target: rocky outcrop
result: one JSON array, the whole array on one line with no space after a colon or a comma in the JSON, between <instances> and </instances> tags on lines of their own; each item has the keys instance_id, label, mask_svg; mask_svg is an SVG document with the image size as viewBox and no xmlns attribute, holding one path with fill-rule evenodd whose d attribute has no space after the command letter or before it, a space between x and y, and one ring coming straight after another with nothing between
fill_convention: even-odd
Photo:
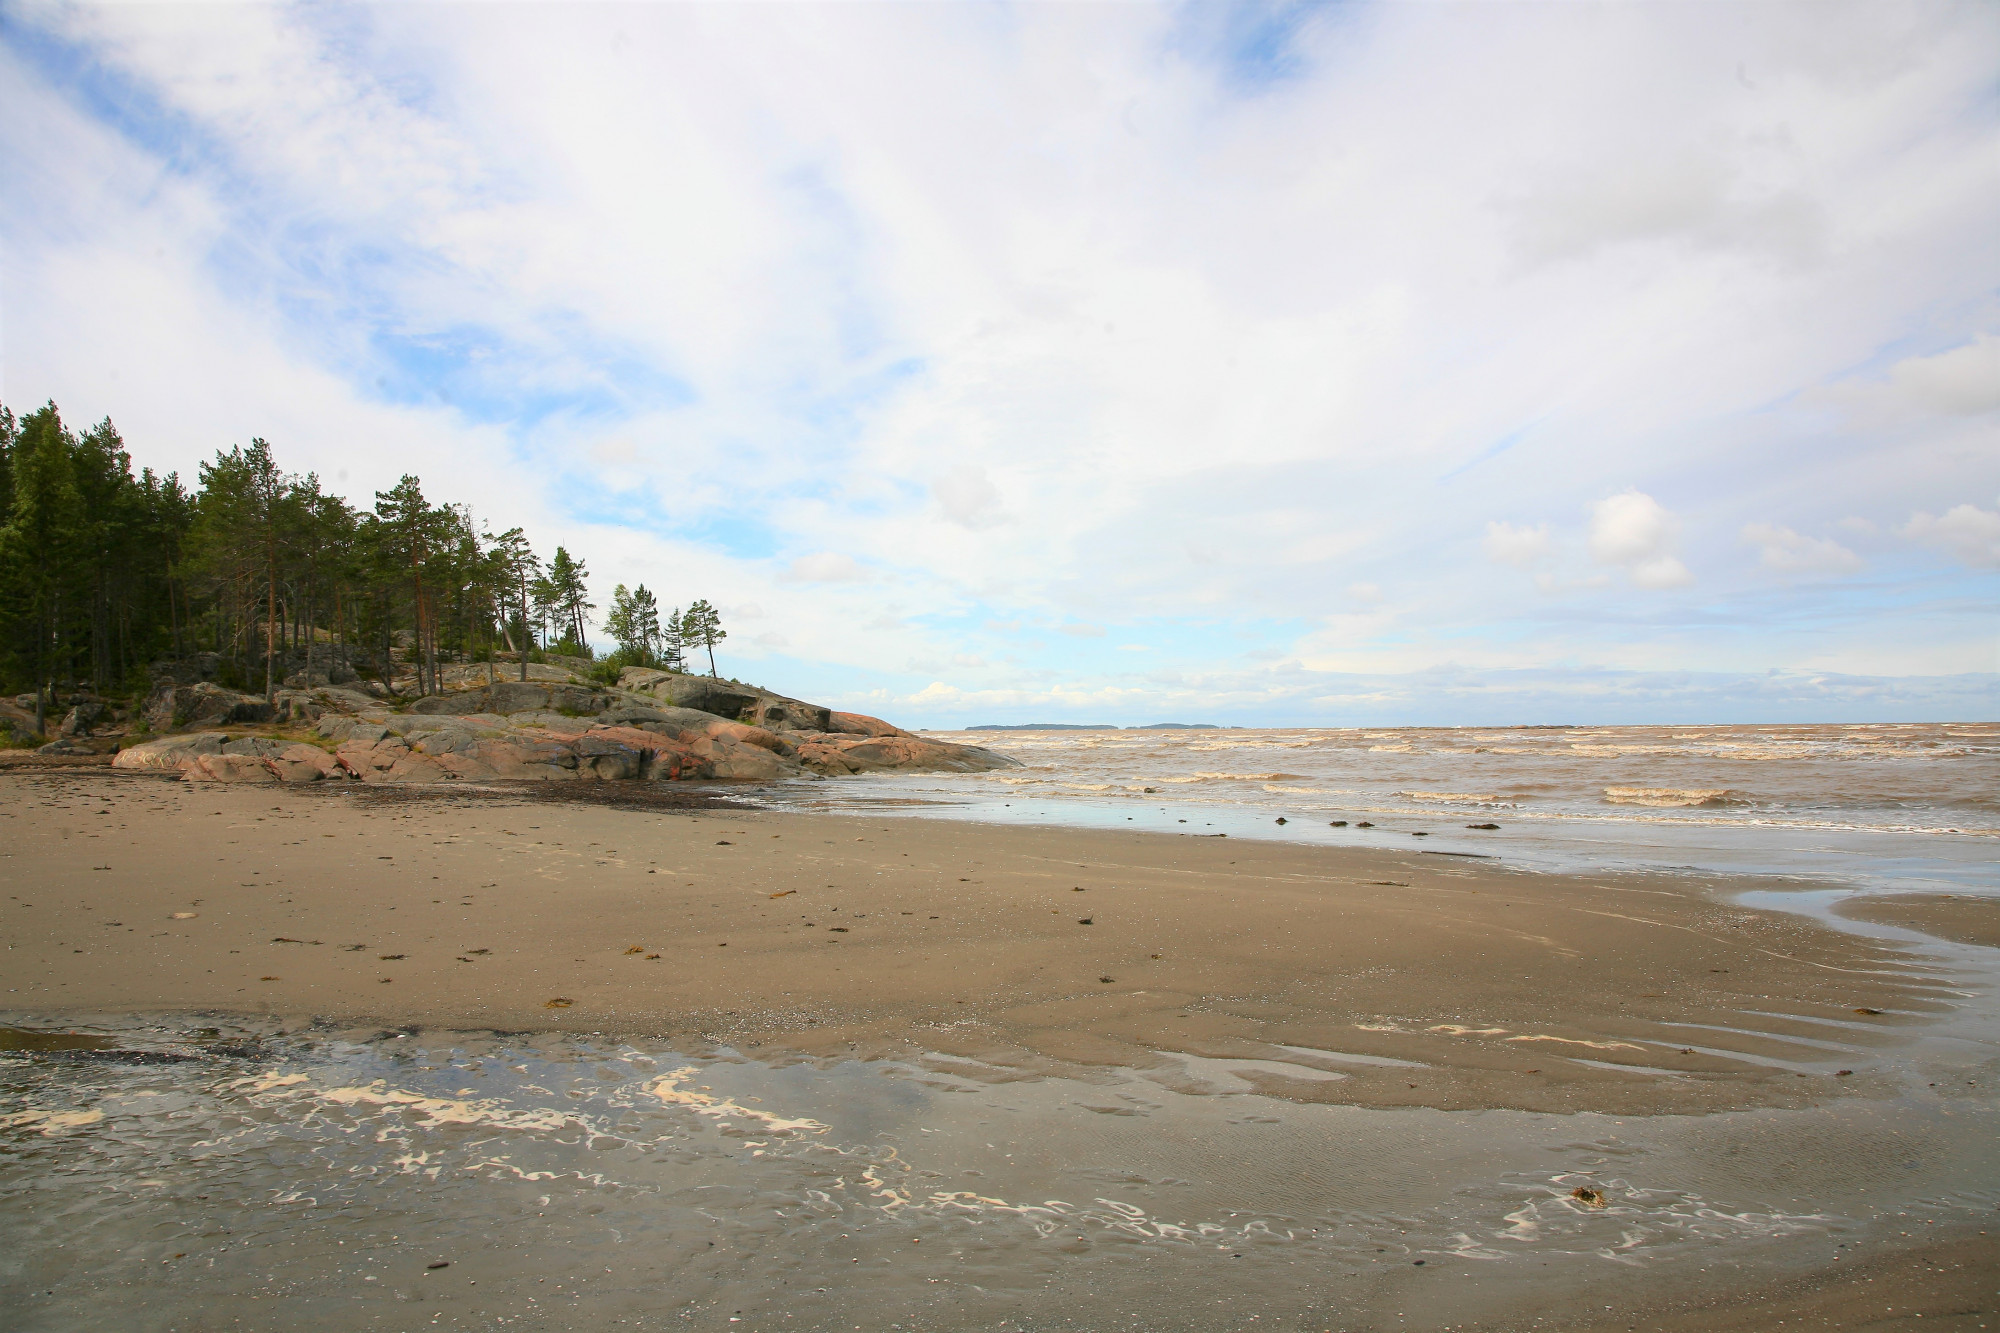
<instances>
[{"instance_id":1,"label":"rocky outcrop","mask_svg":"<svg viewBox=\"0 0 2000 1333\"><path fill-rule=\"evenodd\" d=\"M316 746L266 737L232 737L226 733L211 732L168 737L123 749L113 758L113 766L141 771L176 773L190 781L210 780L237 783L301 783L345 776L334 757Z\"/></svg>"},{"instance_id":2,"label":"rocky outcrop","mask_svg":"<svg viewBox=\"0 0 2000 1333\"><path fill-rule=\"evenodd\" d=\"M623 690L638 692L679 707L690 708L772 729L817 732L834 730L832 710L750 686L702 676L628 667L620 676L619 687Z\"/></svg>"},{"instance_id":3,"label":"rocky outcrop","mask_svg":"<svg viewBox=\"0 0 2000 1333\"><path fill-rule=\"evenodd\" d=\"M910 734L880 719L865 715L841 712L831 712L829 725L822 730L839 734L870 737L883 737L906 736Z\"/></svg>"},{"instance_id":4,"label":"rocky outcrop","mask_svg":"<svg viewBox=\"0 0 2000 1333\"><path fill-rule=\"evenodd\" d=\"M132 746L113 759L117 768L177 774L189 781L427 783L459 781L768 781L896 770L974 771L1015 766L1015 761L990 750L915 737L878 718L837 712L750 686L677 673L626 670L617 689L587 684L534 663L530 681L492 679L483 665L454 667L444 674L450 689L395 711L357 686L281 690L273 703L204 681L184 685L164 673L146 710L157 731L187 728L187 732ZM318 743L230 732L223 727L260 722L313 727Z\"/></svg>"},{"instance_id":5,"label":"rocky outcrop","mask_svg":"<svg viewBox=\"0 0 2000 1333\"><path fill-rule=\"evenodd\" d=\"M801 738L799 748L800 760L820 774L837 775L898 770L920 771L975 772L1016 766L1018 762L985 748L937 741L903 734L881 737L829 733Z\"/></svg>"},{"instance_id":6,"label":"rocky outcrop","mask_svg":"<svg viewBox=\"0 0 2000 1333\"><path fill-rule=\"evenodd\" d=\"M277 709L263 698L238 692L207 681L199 681L193 684L178 684L170 676L157 679L141 713L151 730L161 732L190 728L205 728L238 723L258 723L277 721Z\"/></svg>"},{"instance_id":7,"label":"rocky outcrop","mask_svg":"<svg viewBox=\"0 0 2000 1333\"><path fill-rule=\"evenodd\" d=\"M410 705L409 712L428 715L510 714L527 711L551 711L568 715L596 715L616 702L608 693L572 684L544 684L502 681L493 684L422 698Z\"/></svg>"},{"instance_id":8,"label":"rocky outcrop","mask_svg":"<svg viewBox=\"0 0 2000 1333\"><path fill-rule=\"evenodd\" d=\"M187 781L298 783L345 779L371 783L434 783L460 780L715 781L759 782L895 770L976 771L1013 766L1015 761L988 750L908 736L868 736L829 732L780 733L689 709L627 705L589 720L555 717L554 723L522 724L494 715L392 716L381 721L326 717L319 732L332 748L280 739L209 732L172 736L122 749L113 766L133 770L177 774Z\"/></svg>"}]
</instances>

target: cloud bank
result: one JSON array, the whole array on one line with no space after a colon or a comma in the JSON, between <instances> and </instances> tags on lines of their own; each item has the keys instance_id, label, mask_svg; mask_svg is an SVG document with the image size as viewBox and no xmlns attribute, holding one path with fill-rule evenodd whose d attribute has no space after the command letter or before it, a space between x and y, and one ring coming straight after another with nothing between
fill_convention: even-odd
<instances>
[{"instance_id":1,"label":"cloud bank","mask_svg":"<svg viewBox=\"0 0 2000 1333\"><path fill-rule=\"evenodd\" d=\"M914 721L1159 717L1224 699L1235 721L1419 720L1448 676L1469 720L1506 721L1589 697L1625 720L1785 703L1743 680L1876 681L1785 695L1857 719L1919 706L1993 717L2000 477L2000 200L1989 76L2000 57L2000 13L1984 6L1774 3L1714 14L1685 6L1349 6L1273 11L1164 6L5 6L0 43L5 401L115 419L143 461L176 468L257 434L358 500L409 470L496 521L587 553L596 576L743 610L728 669L840 703L887 699Z\"/></svg>"}]
</instances>

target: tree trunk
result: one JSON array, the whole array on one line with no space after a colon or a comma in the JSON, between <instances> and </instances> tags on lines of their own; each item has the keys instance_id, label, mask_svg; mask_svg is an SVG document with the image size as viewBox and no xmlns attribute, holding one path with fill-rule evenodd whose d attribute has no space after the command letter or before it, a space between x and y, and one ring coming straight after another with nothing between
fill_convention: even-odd
<instances>
[{"instance_id":1,"label":"tree trunk","mask_svg":"<svg viewBox=\"0 0 2000 1333\"><path fill-rule=\"evenodd\" d=\"M274 659L276 649L279 645L274 636L278 627L275 570L275 531L269 531L267 536L267 620L265 644L266 650L266 688L267 702L275 703Z\"/></svg>"},{"instance_id":2,"label":"tree trunk","mask_svg":"<svg viewBox=\"0 0 2000 1333\"><path fill-rule=\"evenodd\" d=\"M412 645L413 664L417 677L417 688L420 696L425 693L423 658L423 632L424 612L423 587L418 558L413 547L413 572L414 588L413 609L415 629Z\"/></svg>"}]
</instances>

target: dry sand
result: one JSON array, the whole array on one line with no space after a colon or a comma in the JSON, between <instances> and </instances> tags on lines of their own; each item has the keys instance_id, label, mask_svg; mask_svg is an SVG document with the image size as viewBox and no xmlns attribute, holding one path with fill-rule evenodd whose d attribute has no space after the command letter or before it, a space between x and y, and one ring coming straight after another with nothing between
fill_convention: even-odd
<instances>
[{"instance_id":1,"label":"dry sand","mask_svg":"<svg viewBox=\"0 0 2000 1333\"><path fill-rule=\"evenodd\" d=\"M1347 1074L1340 1082L1259 1075L1264 1092L1357 1104L1661 1113L1792 1104L1884 1087L1860 1059L1851 1074L1804 1063L1785 1035L1817 1036L1835 1019L1846 1042L1883 1045L1945 1004L1940 985L1903 953L1785 915L1734 908L1698 877L1526 875L1485 860L1247 841L706 808L684 791L441 793L435 789L227 787L78 768L0 771L1 1006L23 1016L117 1012L258 1012L366 1023L700 1038L762 1053L885 1054L924 1049L1003 1060L1030 1070L1078 1063L1163 1064L1162 1051L1278 1060ZM639 809L549 798L562 795L622 796Z\"/></svg>"}]
</instances>

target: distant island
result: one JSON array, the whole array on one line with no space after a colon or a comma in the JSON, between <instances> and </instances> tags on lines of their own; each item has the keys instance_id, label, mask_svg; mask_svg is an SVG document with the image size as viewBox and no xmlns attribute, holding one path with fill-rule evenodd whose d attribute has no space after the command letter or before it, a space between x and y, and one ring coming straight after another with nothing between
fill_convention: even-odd
<instances>
[{"instance_id":1,"label":"distant island","mask_svg":"<svg viewBox=\"0 0 2000 1333\"><path fill-rule=\"evenodd\" d=\"M966 731L1085 731L1130 729L1137 730L1166 730L1227 729L1217 724L1201 723L1162 722L1126 728L1113 724L1066 724L1046 723L1024 724L984 724L966 727Z\"/></svg>"}]
</instances>

